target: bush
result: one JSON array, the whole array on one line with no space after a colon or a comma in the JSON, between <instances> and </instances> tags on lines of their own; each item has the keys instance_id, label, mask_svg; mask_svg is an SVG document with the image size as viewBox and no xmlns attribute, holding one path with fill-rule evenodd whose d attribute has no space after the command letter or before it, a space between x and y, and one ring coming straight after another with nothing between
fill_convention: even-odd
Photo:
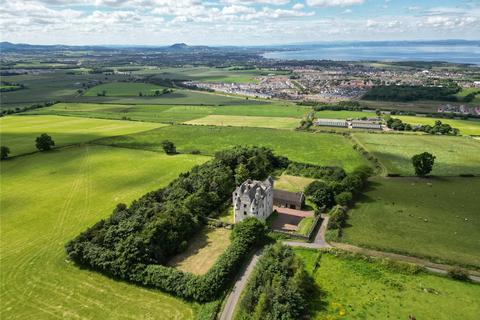
<instances>
[{"instance_id":1,"label":"bush","mask_svg":"<svg viewBox=\"0 0 480 320\"><path fill-rule=\"evenodd\" d=\"M47 151L51 149L55 144L52 138L52 137L45 133L44 133L40 135L40 136L36 138L36 146L38 150L43 151Z\"/></svg>"},{"instance_id":2,"label":"bush","mask_svg":"<svg viewBox=\"0 0 480 320\"><path fill-rule=\"evenodd\" d=\"M344 227L348 218L348 216L346 208L342 206L338 205L332 209L330 213L330 217L328 225L328 228L333 229L339 229Z\"/></svg>"},{"instance_id":3,"label":"bush","mask_svg":"<svg viewBox=\"0 0 480 320\"><path fill-rule=\"evenodd\" d=\"M7 159L10 153L10 149L9 148L5 146L1 146L0 149L0 160L3 160Z\"/></svg>"},{"instance_id":4,"label":"bush","mask_svg":"<svg viewBox=\"0 0 480 320\"><path fill-rule=\"evenodd\" d=\"M352 201L353 197L352 193L350 192L341 192L335 196L335 203L342 206L346 206Z\"/></svg>"},{"instance_id":5,"label":"bush","mask_svg":"<svg viewBox=\"0 0 480 320\"><path fill-rule=\"evenodd\" d=\"M165 153L169 155L178 153L176 152L176 148L174 144L174 143L168 140L165 140L161 142L162 147Z\"/></svg>"},{"instance_id":6,"label":"bush","mask_svg":"<svg viewBox=\"0 0 480 320\"><path fill-rule=\"evenodd\" d=\"M453 267L447 271L447 275L451 278L457 280L464 281L468 281L470 280L468 271L465 270L461 268L455 267Z\"/></svg>"},{"instance_id":7,"label":"bush","mask_svg":"<svg viewBox=\"0 0 480 320\"><path fill-rule=\"evenodd\" d=\"M288 166L285 172L287 174L312 178L317 179L329 180L338 181L342 180L346 175L345 170L344 172L343 168L333 166L331 167L327 167L309 164L295 162L291 162Z\"/></svg>"}]
</instances>

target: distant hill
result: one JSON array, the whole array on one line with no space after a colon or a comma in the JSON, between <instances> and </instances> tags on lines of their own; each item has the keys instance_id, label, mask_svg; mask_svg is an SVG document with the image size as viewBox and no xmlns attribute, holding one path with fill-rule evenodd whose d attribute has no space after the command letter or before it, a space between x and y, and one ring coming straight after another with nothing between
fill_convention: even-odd
<instances>
[{"instance_id":1,"label":"distant hill","mask_svg":"<svg viewBox=\"0 0 480 320\"><path fill-rule=\"evenodd\" d=\"M190 46L186 45L188 44L182 43L177 43L172 45L168 48L174 50L186 50L190 49Z\"/></svg>"}]
</instances>

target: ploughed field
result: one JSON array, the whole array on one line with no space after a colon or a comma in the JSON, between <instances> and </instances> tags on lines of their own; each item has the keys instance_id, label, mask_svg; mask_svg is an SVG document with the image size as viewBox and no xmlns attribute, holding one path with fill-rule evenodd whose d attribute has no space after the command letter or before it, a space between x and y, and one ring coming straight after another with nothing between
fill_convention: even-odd
<instances>
[{"instance_id":1,"label":"ploughed field","mask_svg":"<svg viewBox=\"0 0 480 320\"><path fill-rule=\"evenodd\" d=\"M259 127L263 128L284 129L295 129L299 124L299 119L287 117L266 117L244 116L230 116L214 115L210 115L205 117L185 122L186 124L199 125L229 126L242 127Z\"/></svg>"},{"instance_id":2,"label":"ploughed field","mask_svg":"<svg viewBox=\"0 0 480 320\"><path fill-rule=\"evenodd\" d=\"M120 147L135 148L156 151L162 151L161 141L166 139L172 141L176 146L178 152L185 153L198 152L211 155L218 151L237 145L263 146L272 148L276 154L283 155L294 161L323 165L340 166L349 171L362 164L366 164L366 160L357 152L353 148L349 140L340 135L307 133L294 131L257 128L206 126L182 125L173 125L140 133L98 140L95 143Z\"/></svg>"},{"instance_id":3,"label":"ploughed field","mask_svg":"<svg viewBox=\"0 0 480 320\"><path fill-rule=\"evenodd\" d=\"M355 133L354 138L379 160L385 167L389 174L400 174L406 176L414 176L414 170L411 161L411 156L424 152L430 152L436 156L435 163L431 174L439 176L454 176L462 174L480 174L480 142L468 137L460 137L442 136L407 134L379 134Z\"/></svg>"},{"instance_id":4,"label":"ploughed field","mask_svg":"<svg viewBox=\"0 0 480 320\"><path fill-rule=\"evenodd\" d=\"M54 152L38 153L3 161L1 166L2 188L0 207L2 221L1 226L1 256L2 274L0 286L1 319L42 319L65 318L116 319L138 319L139 315L152 319L193 319L200 305L188 303L156 290L150 290L108 278L98 273L80 269L66 258L64 244L100 220L109 216L116 204L122 202L127 204L147 192L166 185L182 172L189 171L193 166L205 162L209 157L190 155L167 156L162 153L111 147L86 145L62 149Z\"/></svg>"},{"instance_id":5,"label":"ploughed field","mask_svg":"<svg viewBox=\"0 0 480 320\"><path fill-rule=\"evenodd\" d=\"M480 269L480 215L478 198L480 200L480 178L438 177L428 179L412 178L391 178L373 177L369 188L353 209L349 211L348 225L343 231L343 241L357 245L388 251L404 253L416 256L433 258L435 260L451 262L462 265L468 265Z\"/></svg>"},{"instance_id":6,"label":"ploughed field","mask_svg":"<svg viewBox=\"0 0 480 320\"><path fill-rule=\"evenodd\" d=\"M364 258L337 255L306 249L295 249L296 254L304 261L307 272L313 277L316 288L316 292L309 299L309 308L312 314L312 319L394 319L403 320L413 316L417 319L432 319L445 320L456 319L473 320L478 318L480 289L478 284L462 282L423 272L416 273L393 266L387 263L368 261Z\"/></svg>"}]
</instances>

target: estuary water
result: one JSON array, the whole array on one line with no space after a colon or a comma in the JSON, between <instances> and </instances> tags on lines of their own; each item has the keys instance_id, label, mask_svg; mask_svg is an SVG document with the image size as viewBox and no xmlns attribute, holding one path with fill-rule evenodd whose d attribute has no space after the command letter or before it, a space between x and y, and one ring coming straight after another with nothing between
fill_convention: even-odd
<instances>
[{"instance_id":1,"label":"estuary water","mask_svg":"<svg viewBox=\"0 0 480 320\"><path fill-rule=\"evenodd\" d=\"M288 47L283 51L273 51L265 53L263 56L270 59L291 60L323 60L346 61L441 61L455 63L464 63L480 65L480 45L478 42L470 44L403 44L399 43L391 44L364 44L360 43L352 44L339 44L305 45Z\"/></svg>"}]
</instances>

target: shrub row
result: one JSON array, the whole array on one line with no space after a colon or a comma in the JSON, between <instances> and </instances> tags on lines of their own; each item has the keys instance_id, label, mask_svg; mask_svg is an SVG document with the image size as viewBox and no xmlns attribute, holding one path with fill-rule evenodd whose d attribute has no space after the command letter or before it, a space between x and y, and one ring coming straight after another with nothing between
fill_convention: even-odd
<instances>
[{"instance_id":1,"label":"shrub row","mask_svg":"<svg viewBox=\"0 0 480 320\"><path fill-rule=\"evenodd\" d=\"M340 167L330 166L321 166L310 164L305 163L291 162L284 173L296 176L300 176L317 179L331 180L336 181L341 181L346 175L344 169Z\"/></svg>"}]
</instances>

